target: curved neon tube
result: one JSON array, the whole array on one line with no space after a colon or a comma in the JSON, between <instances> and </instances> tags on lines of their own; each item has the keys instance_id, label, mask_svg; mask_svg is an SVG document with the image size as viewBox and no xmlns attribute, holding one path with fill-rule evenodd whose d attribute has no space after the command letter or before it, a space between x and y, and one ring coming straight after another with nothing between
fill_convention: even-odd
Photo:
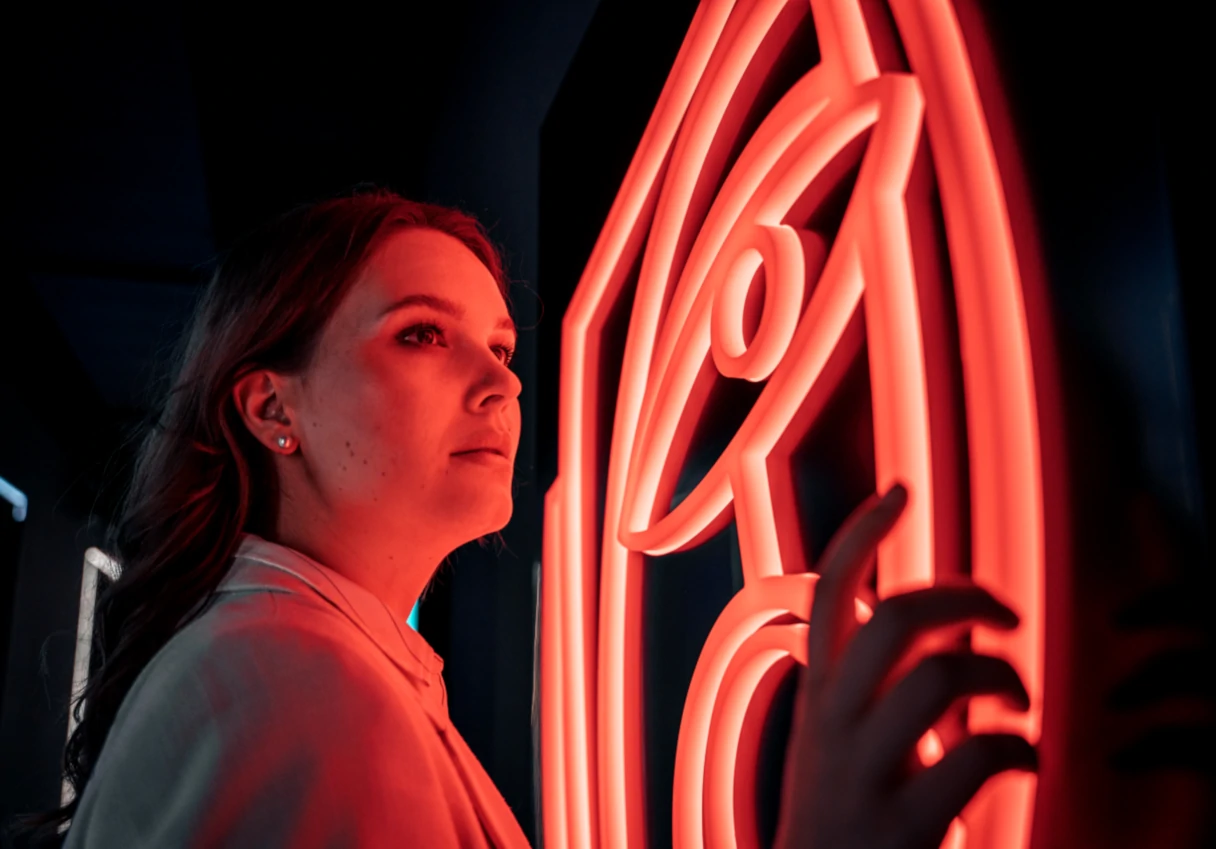
<instances>
[{"instance_id":1,"label":"curved neon tube","mask_svg":"<svg viewBox=\"0 0 1216 849\"><path fill-rule=\"evenodd\" d=\"M1042 690L1043 506L1035 392L1021 286L1001 180L959 25L948 0L892 0L891 8L912 74L882 72L857 0L812 0L822 60L791 88L751 136L714 197L698 188L723 167L718 140L738 133L738 112L729 105L775 58L761 46L793 31L808 8L775 0L708 2L698 11L564 320L558 480L546 501L542 668L543 773L546 840L569 846L642 847L646 841L641 706L641 573L644 556L694 546L732 517L738 526L745 585L714 626L693 676L678 740L673 818L675 846L750 845L755 827L736 789L749 781L749 717L763 716L778 667L796 656L789 616L806 622L814 578L803 561L787 464L790 447L814 420L814 398L831 392L831 362L859 344L863 316L870 364L878 487L905 480L912 495L907 514L879 551L879 597L934 582L935 529L957 519L945 509L961 497L934 475L934 451L958 451L957 441L936 433L930 412L929 357L942 316L924 316L910 218L929 214L907 190L925 130L945 218L963 359L974 576L1020 610L1024 625L1010 636L977 632L975 646L1010 657L1027 683L1034 707L1027 718L978 699L969 719L973 730L1009 727L1037 736ZM706 398L706 362L721 376L768 382L743 426L704 479L670 513L663 509ZM642 258L612 427L602 539L595 539L595 481L601 337L605 317L622 294L638 255ZM951 829L947 845L1012 849L1026 846L1035 779L1017 776L992 783ZM853 198L833 243L788 225L783 218L831 160L868 132ZM740 317L752 273L764 266L765 299L757 332L745 343Z\"/></svg>"}]
</instances>

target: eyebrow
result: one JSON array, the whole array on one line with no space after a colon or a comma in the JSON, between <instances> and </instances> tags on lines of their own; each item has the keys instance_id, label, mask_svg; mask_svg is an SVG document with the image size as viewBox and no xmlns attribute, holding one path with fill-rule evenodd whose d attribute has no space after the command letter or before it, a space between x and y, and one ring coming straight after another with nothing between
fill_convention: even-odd
<instances>
[{"instance_id":1,"label":"eyebrow","mask_svg":"<svg viewBox=\"0 0 1216 849\"><path fill-rule=\"evenodd\" d=\"M382 318L394 312L413 306L425 306L440 312L450 315L458 320L463 319L466 311L458 304L444 297L425 294L411 294L394 301L384 308L380 314ZM518 332L515 322L509 317L504 317L495 325L495 329L509 330L518 336Z\"/></svg>"}]
</instances>

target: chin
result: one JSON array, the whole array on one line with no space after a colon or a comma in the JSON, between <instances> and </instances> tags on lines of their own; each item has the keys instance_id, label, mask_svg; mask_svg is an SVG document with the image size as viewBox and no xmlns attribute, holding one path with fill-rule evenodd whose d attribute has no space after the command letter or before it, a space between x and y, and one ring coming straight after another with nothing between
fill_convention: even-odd
<instances>
[{"instance_id":1,"label":"chin","mask_svg":"<svg viewBox=\"0 0 1216 849\"><path fill-rule=\"evenodd\" d=\"M430 491L422 501L412 499L416 516L419 510L429 516L428 525L458 545L498 531L507 525L513 514L513 500L510 476L497 474L493 475L462 476L450 478L448 486Z\"/></svg>"},{"instance_id":2,"label":"chin","mask_svg":"<svg viewBox=\"0 0 1216 849\"><path fill-rule=\"evenodd\" d=\"M513 512L513 500L509 493L501 497L479 499L479 503L470 506L468 513L469 518L476 520L470 523L468 537L470 541L501 530L508 524Z\"/></svg>"},{"instance_id":3,"label":"chin","mask_svg":"<svg viewBox=\"0 0 1216 849\"><path fill-rule=\"evenodd\" d=\"M493 526L489 532L496 532L502 530L509 522L513 514L513 500L509 494L502 501L498 506L497 515L492 522Z\"/></svg>"}]
</instances>

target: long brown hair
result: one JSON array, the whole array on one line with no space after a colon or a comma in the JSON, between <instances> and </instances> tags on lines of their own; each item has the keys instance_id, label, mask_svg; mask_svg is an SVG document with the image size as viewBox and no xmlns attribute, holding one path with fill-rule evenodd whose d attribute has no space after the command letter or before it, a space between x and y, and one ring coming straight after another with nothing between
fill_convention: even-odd
<instances>
[{"instance_id":1,"label":"long brown hair","mask_svg":"<svg viewBox=\"0 0 1216 849\"><path fill-rule=\"evenodd\" d=\"M466 244L490 270L509 306L508 289L499 254L476 219L454 209L410 201L390 192L375 189L300 207L274 220L237 244L214 272L173 361L175 377L146 427L117 519L108 534L107 552L122 565L121 577L103 592L97 607L94 651L101 663L71 708L78 723L64 750L64 773L74 792L71 802L54 810L17 819L18 828L39 845L60 845L121 703L140 672L173 635L198 614L229 569L242 531L267 535L275 525L278 485L272 461L240 421L231 392L240 377L259 367L295 374L307 368L324 326L354 282L361 266L389 234L402 228L426 227L450 234Z\"/></svg>"}]
</instances>

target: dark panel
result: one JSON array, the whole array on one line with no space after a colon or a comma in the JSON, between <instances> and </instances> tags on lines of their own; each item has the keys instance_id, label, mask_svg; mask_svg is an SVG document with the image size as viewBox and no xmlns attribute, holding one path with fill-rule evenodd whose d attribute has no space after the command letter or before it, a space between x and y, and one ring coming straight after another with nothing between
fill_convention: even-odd
<instances>
[{"instance_id":1,"label":"dark panel","mask_svg":"<svg viewBox=\"0 0 1216 849\"><path fill-rule=\"evenodd\" d=\"M23 253L39 264L39 260L126 264L130 266L184 268L207 259L212 249L194 109L179 14L171 4L131 3L65 7L27 3L11 10L5 56L11 99L5 107L17 153L10 161L17 201L6 206Z\"/></svg>"},{"instance_id":2,"label":"dark panel","mask_svg":"<svg viewBox=\"0 0 1216 849\"><path fill-rule=\"evenodd\" d=\"M13 626L13 608L21 547L23 524L13 519L11 512L11 506L6 502L0 499L0 706L4 705L5 685L7 674L10 633Z\"/></svg>"},{"instance_id":3,"label":"dark panel","mask_svg":"<svg viewBox=\"0 0 1216 849\"><path fill-rule=\"evenodd\" d=\"M443 3L297 7L284 14L249 14L241 8L195 4L185 13L185 27L202 137L208 196L218 246L222 247L264 218L365 181L390 186L412 197L421 195L421 169L437 109L457 69L451 66L463 33L462 21L474 5L463 0Z\"/></svg>"},{"instance_id":4,"label":"dark panel","mask_svg":"<svg viewBox=\"0 0 1216 849\"><path fill-rule=\"evenodd\" d=\"M656 4L632 0L602 0L540 131L540 217L538 279L545 317L539 328L537 383L537 480L542 492L549 487L556 473L557 389L559 372L561 319L655 105L698 4L692 0Z\"/></svg>"},{"instance_id":5,"label":"dark panel","mask_svg":"<svg viewBox=\"0 0 1216 849\"><path fill-rule=\"evenodd\" d=\"M106 467L122 449L119 445L122 420L118 417L98 391L53 318L22 274L10 274L4 287L0 288L0 337L11 340L14 353L12 362L0 372L0 388L8 387L33 414L44 431L54 439L68 459L75 484L63 495L82 515L93 509L106 512L117 493L113 488L103 491L100 502L95 500L107 473Z\"/></svg>"},{"instance_id":6,"label":"dark panel","mask_svg":"<svg viewBox=\"0 0 1216 849\"><path fill-rule=\"evenodd\" d=\"M691 551L647 559L643 581L643 714L645 726L646 776L649 845L655 847L670 846L672 833L672 796L677 740L688 687L705 641L719 615L742 584L735 524L731 522L721 533Z\"/></svg>"}]
</instances>

